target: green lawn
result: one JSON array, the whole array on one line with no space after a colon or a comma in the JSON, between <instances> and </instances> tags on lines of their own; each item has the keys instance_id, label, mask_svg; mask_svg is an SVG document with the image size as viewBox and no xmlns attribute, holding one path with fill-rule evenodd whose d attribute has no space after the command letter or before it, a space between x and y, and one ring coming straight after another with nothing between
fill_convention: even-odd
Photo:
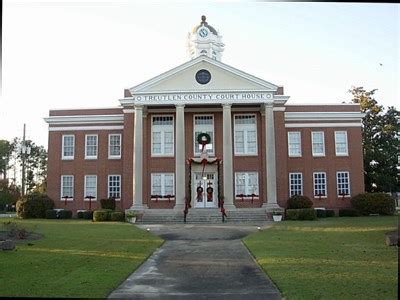
<instances>
[{"instance_id":1,"label":"green lawn","mask_svg":"<svg viewBox=\"0 0 400 300\"><path fill-rule=\"evenodd\" d=\"M256 233L245 238L244 242L263 269L276 284L286 299L397 299L397 247L390 247L385 245L385 232L395 230L399 217L388 217L327 218L316 221L288 221L277 223L271 228Z\"/></svg>"},{"instance_id":2,"label":"green lawn","mask_svg":"<svg viewBox=\"0 0 400 300\"><path fill-rule=\"evenodd\" d=\"M31 241L31 247L26 243L17 243L17 251L0 251L0 296L7 297L29 296L30 297L105 297L114 289L162 244L162 240L143 231L130 224L114 222L96 223L80 220L16 220L19 224L34 229L45 236L42 240ZM10 219L0 219L0 230L4 230L3 222Z\"/></svg>"}]
</instances>

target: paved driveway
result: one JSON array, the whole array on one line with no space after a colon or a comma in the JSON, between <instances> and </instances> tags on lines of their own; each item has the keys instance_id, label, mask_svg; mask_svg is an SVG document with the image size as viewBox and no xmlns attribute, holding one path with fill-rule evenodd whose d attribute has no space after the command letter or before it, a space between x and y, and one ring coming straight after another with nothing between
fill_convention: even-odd
<instances>
[{"instance_id":1,"label":"paved driveway","mask_svg":"<svg viewBox=\"0 0 400 300\"><path fill-rule=\"evenodd\" d=\"M240 226L212 225L208 226L194 225L139 225L144 229L150 228L151 231L167 241L135 272L113 292L108 297L113 298L148 299L246 299L281 299L279 291L255 262L250 254L240 239L252 232L257 231L257 226Z\"/></svg>"}]
</instances>

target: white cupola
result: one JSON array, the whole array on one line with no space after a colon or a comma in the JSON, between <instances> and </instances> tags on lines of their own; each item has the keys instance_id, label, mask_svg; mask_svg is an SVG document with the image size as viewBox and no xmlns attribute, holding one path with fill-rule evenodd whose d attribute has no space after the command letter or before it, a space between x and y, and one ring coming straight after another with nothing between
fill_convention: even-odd
<instances>
[{"instance_id":1,"label":"white cupola","mask_svg":"<svg viewBox=\"0 0 400 300\"><path fill-rule=\"evenodd\" d=\"M225 45L222 42L222 38L215 29L206 22L206 17L202 15L201 19L201 23L193 28L192 32L188 32L188 51L191 58L193 59L201 55L205 55L211 58L216 60L221 61L222 54Z\"/></svg>"}]
</instances>

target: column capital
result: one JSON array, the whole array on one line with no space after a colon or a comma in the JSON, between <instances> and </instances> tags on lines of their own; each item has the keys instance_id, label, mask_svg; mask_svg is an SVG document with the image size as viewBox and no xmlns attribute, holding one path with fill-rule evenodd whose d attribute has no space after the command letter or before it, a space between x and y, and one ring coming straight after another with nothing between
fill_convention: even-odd
<instances>
[{"instance_id":1,"label":"column capital","mask_svg":"<svg viewBox=\"0 0 400 300\"><path fill-rule=\"evenodd\" d=\"M185 106L185 104L175 104L175 107L178 108L184 108Z\"/></svg>"},{"instance_id":2,"label":"column capital","mask_svg":"<svg viewBox=\"0 0 400 300\"><path fill-rule=\"evenodd\" d=\"M264 104L264 108L266 109L271 108L275 105L274 104L271 100L271 102L265 102Z\"/></svg>"},{"instance_id":3,"label":"column capital","mask_svg":"<svg viewBox=\"0 0 400 300\"><path fill-rule=\"evenodd\" d=\"M135 106L135 110L143 110L144 109L144 105L135 104L134 108Z\"/></svg>"},{"instance_id":4,"label":"column capital","mask_svg":"<svg viewBox=\"0 0 400 300\"><path fill-rule=\"evenodd\" d=\"M232 103L223 103L222 105L223 109L231 109L232 105Z\"/></svg>"}]
</instances>

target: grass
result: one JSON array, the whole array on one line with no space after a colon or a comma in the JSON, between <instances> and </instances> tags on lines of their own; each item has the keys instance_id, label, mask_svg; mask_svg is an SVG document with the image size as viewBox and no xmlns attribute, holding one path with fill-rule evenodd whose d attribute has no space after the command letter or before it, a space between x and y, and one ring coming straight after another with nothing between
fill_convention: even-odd
<instances>
[{"instance_id":1,"label":"grass","mask_svg":"<svg viewBox=\"0 0 400 300\"><path fill-rule=\"evenodd\" d=\"M37 233L43 234L45 238L29 242L34 245L18 242L16 251L0 251L0 297L68 297L85 298L89 297L104 298L135 270L156 249L162 244L162 240L145 232L130 224L114 222L96 223L80 220L15 220L20 225L32 229Z\"/></svg>"},{"instance_id":2,"label":"grass","mask_svg":"<svg viewBox=\"0 0 400 300\"><path fill-rule=\"evenodd\" d=\"M245 238L244 242L263 269L279 288L285 298L290 299L397 299L397 268L398 260L396 247L385 246L385 233L396 229L398 220L396 216L392 217L327 218L316 221L289 221L278 223L271 228L256 233Z\"/></svg>"}]
</instances>

